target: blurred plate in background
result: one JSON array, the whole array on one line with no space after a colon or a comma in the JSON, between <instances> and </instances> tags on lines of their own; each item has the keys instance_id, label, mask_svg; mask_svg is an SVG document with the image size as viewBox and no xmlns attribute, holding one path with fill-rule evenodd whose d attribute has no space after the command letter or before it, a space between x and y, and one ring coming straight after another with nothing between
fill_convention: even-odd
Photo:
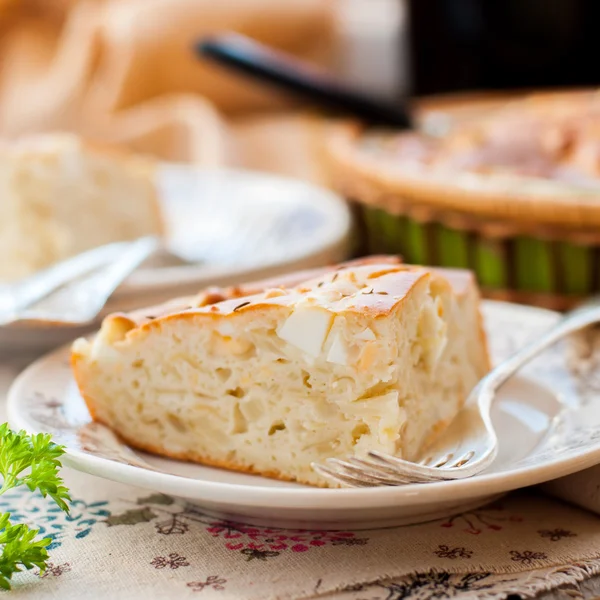
<instances>
[{"instance_id":1,"label":"blurred plate in background","mask_svg":"<svg viewBox=\"0 0 600 600\"><path fill-rule=\"evenodd\" d=\"M167 248L174 255L151 260L128 278L112 297L102 314L153 305L177 296L198 293L204 286L228 284L266 277L298 269L338 262L347 256L351 221L349 209L341 198L322 188L291 179L254 172L231 170L205 170L187 165L165 164L159 172L159 186L168 231ZM52 325L44 326L17 323L0 329L0 354L25 350L39 352L77 337L89 329L84 329Z\"/></svg>"}]
</instances>

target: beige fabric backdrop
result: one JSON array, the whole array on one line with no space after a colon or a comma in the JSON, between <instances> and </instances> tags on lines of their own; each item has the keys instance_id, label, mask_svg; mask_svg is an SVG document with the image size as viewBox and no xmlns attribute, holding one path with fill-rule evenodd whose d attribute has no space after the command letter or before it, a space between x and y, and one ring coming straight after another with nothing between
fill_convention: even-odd
<instances>
[{"instance_id":1,"label":"beige fabric backdrop","mask_svg":"<svg viewBox=\"0 0 600 600\"><path fill-rule=\"evenodd\" d=\"M67 129L99 140L119 143L166 159L190 161L204 165L239 164L301 174L314 179L307 153L312 133L311 120L289 112L290 101L275 91L234 75L206 61L199 61L190 50L194 41L204 35L225 30L240 32L320 65L330 65L335 53L335 1L327 0L0 0L0 136L14 136L31 132ZM263 128L265 110L269 110L268 126Z\"/></svg>"}]
</instances>

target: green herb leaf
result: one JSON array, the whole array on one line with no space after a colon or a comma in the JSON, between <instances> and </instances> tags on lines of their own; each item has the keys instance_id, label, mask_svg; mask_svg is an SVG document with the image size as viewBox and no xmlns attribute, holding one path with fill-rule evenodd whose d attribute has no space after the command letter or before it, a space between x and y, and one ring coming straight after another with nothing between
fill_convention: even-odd
<instances>
[{"instance_id":1,"label":"green herb leaf","mask_svg":"<svg viewBox=\"0 0 600 600\"><path fill-rule=\"evenodd\" d=\"M10 580L13 574L22 570L20 566L30 570L36 566L43 572L46 566L48 555L46 548L52 541L48 538L34 540L40 530L31 529L25 524L12 525L9 521L9 513L4 513L0 518L0 545L2 545L2 552L0 556L0 589L10 589Z\"/></svg>"},{"instance_id":2,"label":"green herb leaf","mask_svg":"<svg viewBox=\"0 0 600 600\"><path fill-rule=\"evenodd\" d=\"M1 494L12 488L25 484L32 491L38 490L45 498L48 494L63 511L68 512L67 502L71 500L67 490L58 474L61 464L58 458L64 454L64 448L53 443L50 434L40 434L29 436L25 431L15 432L9 429L8 424L0 424L0 474L4 480L0 490Z\"/></svg>"},{"instance_id":3,"label":"green herb leaf","mask_svg":"<svg viewBox=\"0 0 600 600\"><path fill-rule=\"evenodd\" d=\"M0 426L0 473L2 480L0 495L11 489L24 485L32 492L39 491L44 498L48 496L65 512L69 511L68 504L70 497L59 473L61 466L59 459L64 453L64 448L53 443L49 434L28 435L25 431L13 432L6 423ZM10 524L10 513L0 514L0 589L10 589L10 580L13 574L22 570L37 567L44 572L48 555L46 548L52 541L48 538L36 540L39 530L31 528L25 524Z\"/></svg>"}]
</instances>

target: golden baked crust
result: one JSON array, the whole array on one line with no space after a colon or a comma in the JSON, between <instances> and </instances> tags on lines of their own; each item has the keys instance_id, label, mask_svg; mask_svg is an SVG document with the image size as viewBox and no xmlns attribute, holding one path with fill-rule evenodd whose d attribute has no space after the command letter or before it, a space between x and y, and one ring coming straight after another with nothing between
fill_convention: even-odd
<instances>
[{"instance_id":1,"label":"golden baked crust","mask_svg":"<svg viewBox=\"0 0 600 600\"><path fill-rule=\"evenodd\" d=\"M332 270L328 268L308 270L284 277L272 278L248 284L226 288L209 288L195 298L177 299L158 306L128 314L118 313L107 316L103 322L103 329L112 330L116 336L132 337L151 328L158 327L166 320L204 318L213 319L224 319L236 312L256 311L267 306L291 306L306 292L315 290L327 281L328 274L335 280L335 273L341 270L360 267L369 271L368 277L372 282L370 293L360 295L354 305L344 308L348 311L368 313L375 315L388 315L397 304L401 302L417 280L427 274L423 267L398 263L397 257L385 257L385 261L390 263L389 268L381 269L381 257L377 256L344 263ZM454 269L433 268L430 270L443 276L459 296L467 290L473 279L471 272ZM382 284L381 276L394 273L399 276ZM323 304L335 310L338 300ZM275 293L269 298L263 297L270 289Z\"/></svg>"},{"instance_id":2,"label":"golden baked crust","mask_svg":"<svg viewBox=\"0 0 600 600\"><path fill-rule=\"evenodd\" d=\"M314 268L226 287L210 286L201 291L197 295L178 298L154 306L133 311L126 314L122 313L115 313L114 317L119 317L127 320L134 326L140 325L160 317L193 308L200 308L228 300L233 300L259 294L269 289L284 288L293 288L307 281L314 279L327 273L349 267L364 266L372 264L386 264L397 265L402 263L401 257L388 255L373 255L367 257L346 261L340 264Z\"/></svg>"},{"instance_id":3,"label":"golden baked crust","mask_svg":"<svg viewBox=\"0 0 600 600\"><path fill-rule=\"evenodd\" d=\"M211 321L226 320L236 313L258 312L265 308L292 307L310 291L318 295L322 284L335 284L337 271L327 271L319 277L288 288L280 286L271 290L267 288L251 295L236 296L213 303L204 303L200 306L181 306L178 301L175 309L170 302L166 311L158 315L146 315L141 318L132 319L127 315L120 313L107 316L103 321L101 330L109 342L133 339L137 336L142 336L151 329L160 328L164 322L176 320L207 320ZM396 306L402 303L416 282L429 275L426 269L401 264L391 265L383 270L381 264L365 264L350 269L363 268L370 284L367 291L354 296L353 304L345 305L345 295L335 295L330 299L324 286L324 296L316 304L334 312L351 312L368 314L374 317L389 315ZM385 275L395 275L387 279Z\"/></svg>"}]
</instances>

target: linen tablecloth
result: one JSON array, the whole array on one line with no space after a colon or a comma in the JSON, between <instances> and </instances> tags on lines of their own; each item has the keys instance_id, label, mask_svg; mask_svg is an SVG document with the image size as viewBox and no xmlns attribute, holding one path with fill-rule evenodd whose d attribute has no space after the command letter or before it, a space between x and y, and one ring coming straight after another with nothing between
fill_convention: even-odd
<instances>
[{"instance_id":1,"label":"linen tablecloth","mask_svg":"<svg viewBox=\"0 0 600 600\"><path fill-rule=\"evenodd\" d=\"M285 530L222 521L202 513L200 509L170 497L64 469L64 477L74 496L70 514L65 515L46 501L21 489L0 497L1 510L11 510L14 519L41 526L43 534L52 538L50 568L41 576L34 571L17 575L11 597L70 600L86 597L131 600L154 598L211 598L248 600L309 598L320 597L338 600L388 600L436 598L504 598L511 594L532 595L563 586L574 588L577 582L600 573L600 467L552 483L546 489L590 509L586 510L531 489L511 494L493 504L455 517L402 528L343 532ZM28 359L22 357L0 367L1 395ZM595 361L582 363L593 377ZM580 351L585 355L590 348L584 344Z\"/></svg>"}]
</instances>

